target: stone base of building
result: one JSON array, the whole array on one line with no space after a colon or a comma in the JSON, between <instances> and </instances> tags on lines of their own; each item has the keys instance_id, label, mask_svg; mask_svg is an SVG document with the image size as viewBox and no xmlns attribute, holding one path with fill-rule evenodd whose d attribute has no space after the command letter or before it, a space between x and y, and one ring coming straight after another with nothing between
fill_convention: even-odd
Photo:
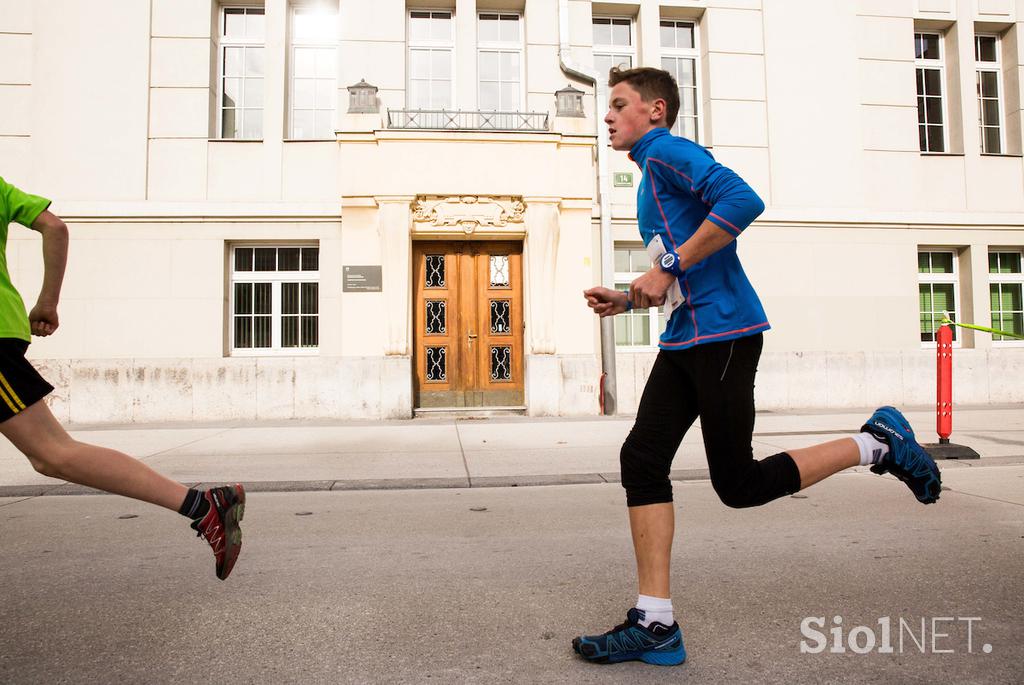
<instances>
[{"instance_id":1,"label":"stone base of building","mask_svg":"<svg viewBox=\"0 0 1024 685\"><path fill-rule=\"evenodd\" d=\"M530 416L575 416L600 414L599 398L601 369L600 360L592 355L528 355L526 359L526 372L525 376L527 411Z\"/></svg>"},{"instance_id":2,"label":"stone base of building","mask_svg":"<svg viewBox=\"0 0 1024 685\"><path fill-rule=\"evenodd\" d=\"M351 358L269 358L94 360L32 360L55 390L47 401L59 421L76 424L125 424L281 420L374 420L411 418L413 414L411 358L402 356ZM813 352L767 353L762 356L754 391L758 410L867 408L883 404L922 406L935 402L935 350L882 353L835 353ZM600 413L600 361L593 355L529 355L526 361L526 412L531 416L592 416ZM974 405L1024 402L1024 386L1014 380L1024 377L1024 359L1012 349L959 349L954 352L953 403ZM619 414L634 413L656 352L617 353Z\"/></svg>"},{"instance_id":3,"label":"stone base of building","mask_svg":"<svg viewBox=\"0 0 1024 685\"><path fill-rule=\"evenodd\" d=\"M809 352L763 353L755 384L755 402L758 410L787 410L803 408L828 409L863 408L889 404L900 406L918 406L934 404L936 400L936 354L934 348L902 352L855 352L843 353ZM1024 402L1024 388L1018 380L1024 376L1024 361L1017 349L955 349L953 356L953 404L976 405ZM619 413L634 413L657 352L627 353L619 352L616 359Z\"/></svg>"},{"instance_id":4,"label":"stone base of building","mask_svg":"<svg viewBox=\"0 0 1024 685\"><path fill-rule=\"evenodd\" d=\"M35 365L56 389L47 400L59 420L76 424L112 424L317 419L399 419L412 417L411 358L398 356L367 358L257 358L96 360L32 360Z\"/></svg>"}]
</instances>

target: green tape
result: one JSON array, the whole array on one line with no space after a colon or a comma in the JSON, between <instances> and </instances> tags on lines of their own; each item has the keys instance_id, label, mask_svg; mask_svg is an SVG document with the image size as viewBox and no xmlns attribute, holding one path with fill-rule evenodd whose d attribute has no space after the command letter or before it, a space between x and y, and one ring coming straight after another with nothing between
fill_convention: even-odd
<instances>
[{"instance_id":1,"label":"green tape","mask_svg":"<svg viewBox=\"0 0 1024 685\"><path fill-rule=\"evenodd\" d=\"M1024 340L1024 335L1012 333L991 328L970 324L956 322L951 320L947 317L940 321L940 324L947 325L954 325L962 327L1007 337Z\"/></svg>"}]
</instances>

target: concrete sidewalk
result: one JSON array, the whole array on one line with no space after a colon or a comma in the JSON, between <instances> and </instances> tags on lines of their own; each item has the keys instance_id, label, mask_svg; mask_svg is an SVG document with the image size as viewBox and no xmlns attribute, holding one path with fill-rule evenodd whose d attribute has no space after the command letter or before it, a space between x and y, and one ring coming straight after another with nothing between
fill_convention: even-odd
<instances>
[{"instance_id":1,"label":"concrete sidewalk","mask_svg":"<svg viewBox=\"0 0 1024 685\"><path fill-rule=\"evenodd\" d=\"M187 484L242 482L252 491L288 491L456 488L597 483L618 481L618 449L632 425L633 416L572 418L497 417L482 419L422 418L404 421L323 423L305 422L246 424L76 427L71 432L76 439L128 452L166 475ZM981 460L939 462L943 469L1024 463L1024 405L956 409L952 442L968 445L981 454ZM857 411L819 411L759 412L752 445L756 458L849 435L865 421L871 410ZM12 445L0 444L0 496L28 496L91 493L90 489L41 476ZM708 477L700 431L696 427L688 433L674 461L674 480L700 480ZM922 442L936 442L934 410L925 408L905 412Z\"/></svg>"}]
</instances>

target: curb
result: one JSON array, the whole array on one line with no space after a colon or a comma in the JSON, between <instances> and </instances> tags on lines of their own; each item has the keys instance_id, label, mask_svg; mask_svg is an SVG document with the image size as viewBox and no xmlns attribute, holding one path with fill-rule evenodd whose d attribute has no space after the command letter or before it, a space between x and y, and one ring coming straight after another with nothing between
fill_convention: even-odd
<instances>
[{"instance_id":1,"label":"curb","mask_svg":"<svg viewBox=\"0 0 1024 685\"><path fill-rule=\"evenodd\" d=\"M382 491L535 487L569 485L618 484L621 480L618 473L594 472L593 473L504 476L486 476L471 478L365 479L346 479L275 481L239 481L249 493L352 491ZM83 495L109 495L110 493L74 484L73 483L0 486L0 498L11 497L70 496ZM976 468L1024 465L1024 456L992 457L974 461L942 461L941 469ZM671 470L670 479L677 482L706 481L711 477L707 468ZM225 481L183 482L187 486L201 489L221 484ZM852 467L846 473L869 473L868 467Z\"/></svg>"},{"instance_id":2,"label":"curb","mask_svg":"<svg viewBox=\"0 0 1024 685\"><path fill-rule=\"evenodd\" d=\"M571 485L608 484L619 484L619 473L581 473L577 474L526 475L520 476L496 476L469 478L372 479L342 480L274 481L240 481L248 493L339 491L354 491L466 489ZM74 484L56 485L28 485L0 486L0 497L27 497L93 495L109 495L110 493ZM710 476L707 469L687 469L670 472L670 479L677 481L707 480ZM223 484L219 482L183 483L189 487L201 489Z\"/></svg>"}]
</instances>

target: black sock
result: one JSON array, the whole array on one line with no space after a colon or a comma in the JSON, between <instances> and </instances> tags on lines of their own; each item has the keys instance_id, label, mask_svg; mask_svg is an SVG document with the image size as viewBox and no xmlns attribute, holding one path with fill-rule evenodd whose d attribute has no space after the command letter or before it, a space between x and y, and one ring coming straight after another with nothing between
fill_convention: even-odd
<instances>
[{"instance_id":1,"label":"black sock","mask_svg":"<svg viewBox=\"0 0 1024 685\"><path fill-rule=\"evenodd\" d=\"M205 497L203 492L190 487L179 511L179 513L191 519L199 519L206 515L209 509L209 503Z\"/></svg>"}]
</instances>

